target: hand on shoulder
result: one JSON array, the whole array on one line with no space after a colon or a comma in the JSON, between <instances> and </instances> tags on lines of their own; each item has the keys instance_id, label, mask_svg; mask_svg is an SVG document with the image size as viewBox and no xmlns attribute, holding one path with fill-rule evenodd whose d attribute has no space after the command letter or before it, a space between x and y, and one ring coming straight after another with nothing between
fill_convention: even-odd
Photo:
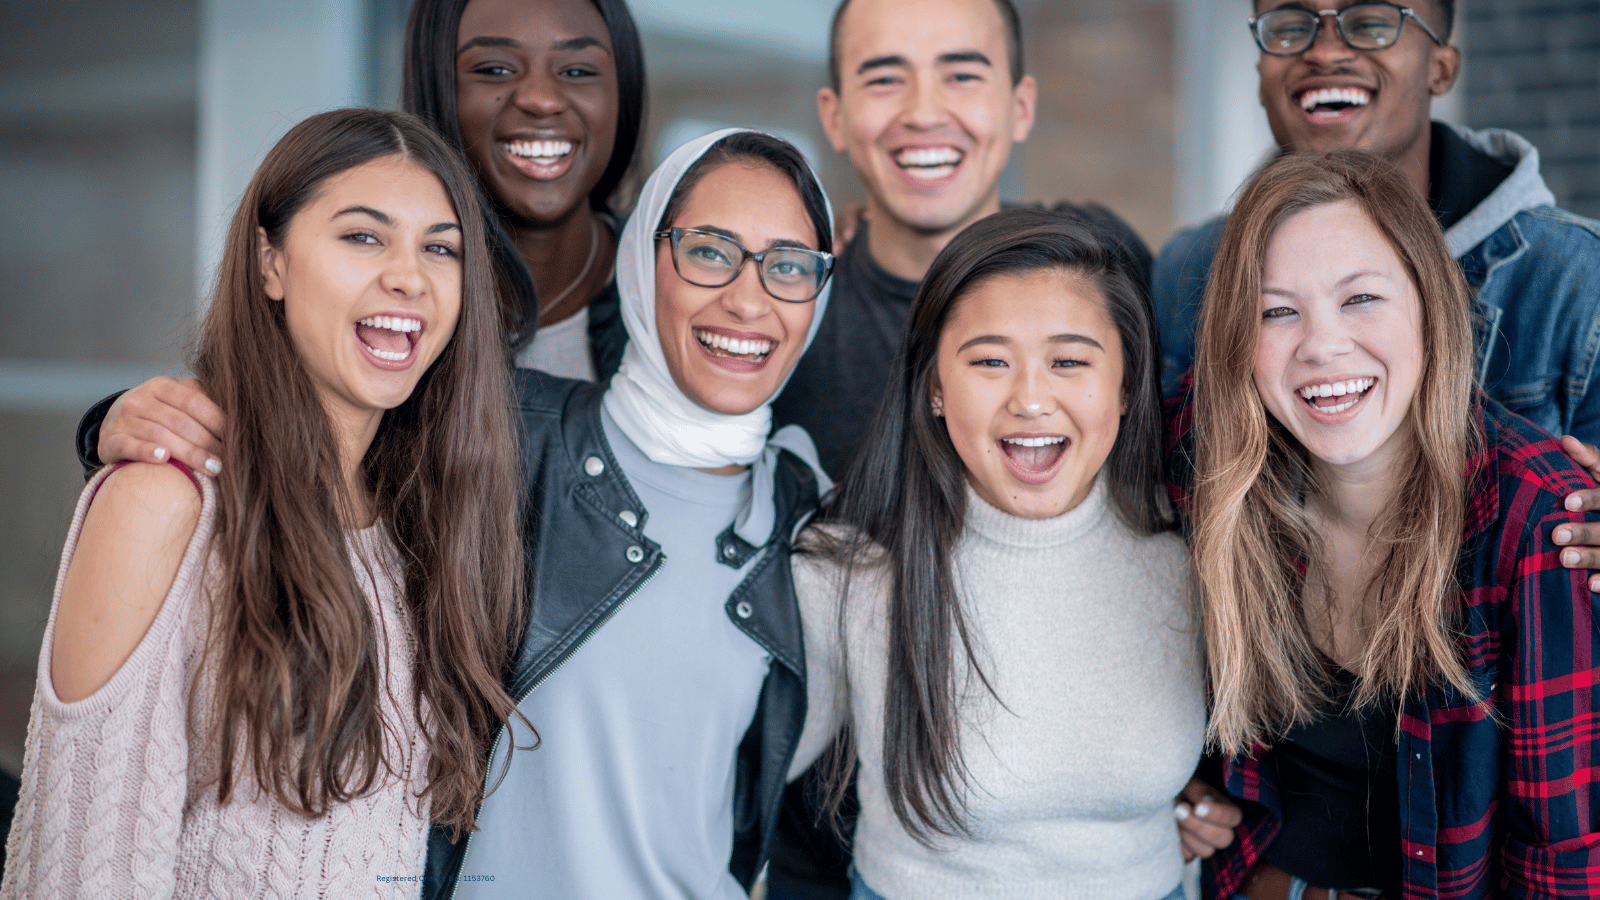
<instances>
[{"instance_id":1,"label":"hand on shoulder","mask_svg":"<svg viewBox=\"0 0 1600 900\"><path fill-rule=\"evenodd\" d=\"M136 648L162 608L199 523L203 498L188 473L171 464L131 463L105 477L88 508L62 584L52 640L50 677L57 697L64 702L82 701L110 681Z\"/></svg>"}]
</instances>

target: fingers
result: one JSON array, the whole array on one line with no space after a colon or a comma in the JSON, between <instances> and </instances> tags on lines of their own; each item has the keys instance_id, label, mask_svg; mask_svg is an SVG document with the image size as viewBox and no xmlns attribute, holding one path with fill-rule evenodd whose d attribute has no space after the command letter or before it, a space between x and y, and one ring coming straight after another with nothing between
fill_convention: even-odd
<instances>
[{"instance_id":1,"label":"fingers","mask_svg":"<svg viewBox=\"0 0 1600 900\"><path fill-rule=\"evenodd\" d=\"M1200 857L1209 858L1217 851L1230 845L1234 839L1234 830L1242 821L1242 811L1203 781L1196 777L1186 785L1175 805L1174 812L1186 858Z\"/></svg>"},{"instance_id":2,"label":"fingers","mask_svg":"<svg viewBox=\"0 0 1600 900\"><path fill-rule=\"evenodd\" d=\"M1576 462L1588 471L1592 478L1600 482L1600 450L1594 445L1586 443L1570 435L1561 437L1561 444L1566 453Z\"/></svg>"},{"instance_id":3,"label":"fingers","mask_svg":"<svg viewBox=\"0 0 1600 900\"><path fill-rule=\"evenodd\" d=\"M1587 581L1591 592L1600 592L1600 574L1595 574L1600 568L1600 523L1567 522L1552 528L1551 541L1564 548L1559 552L1559 560L1564 568L1591 571ZM1573 497L1585 494L1600 493L1593 491L1580 491L1568 498L1569 509Z\"/></svg>"},{"instance_id":4,"label":"fingers","mask_svg":"<svg viewBox=\"0 0 1600 900\"><path fill-rule=\"evenodd\" d=\"M111 407L101 427L98 449L102 461L133 460L161 462L174 458L197 471L214 475L220 472L221 432L223 428L223 416L220 409L201 391L194 380L160 377L123 394Z\"/></svg>"}]
</instances>

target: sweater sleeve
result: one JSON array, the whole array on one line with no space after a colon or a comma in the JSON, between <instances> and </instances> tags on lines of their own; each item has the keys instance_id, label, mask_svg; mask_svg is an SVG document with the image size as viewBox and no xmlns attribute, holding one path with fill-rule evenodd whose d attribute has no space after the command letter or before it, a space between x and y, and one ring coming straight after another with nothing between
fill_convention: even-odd
<instances>
[{"instance_id":1,"label":"sweater sleeve","mask_svg":"<svg viewBox=\"0 0 1600 900\"><path fill-rule=\"evenodd\" d=\"M847 721L848 713L843 695L844 681L842 643L839 616L839 593L842 577L838 568L817 553L795 552L791 561L795 589L803 624L807 695L807 709L805 725L788 773L788 780L794 780L817 761Z\"/></svg>"},{"instance_id":2,"label":"sweater sleeve","mask_svg":"<svg viewBox=\"0 0 1600 900\"><path fill-rule=\"evenodd\" d=\"M0 887L0 898L47 897L172 897L177 849L189 784L189 691L201 650L194 628L215 512L214 490L207 480L198 479L203 500L199 524L187 547L173 585L150 628L115 675L89 697L68 703L55 696L51 676L51 649L61 591L90 503L110 470L95 476L80 498L62 556L52 607L40 654L19 799L6 849L8 861Z\"/></svg>"}]
</instances>

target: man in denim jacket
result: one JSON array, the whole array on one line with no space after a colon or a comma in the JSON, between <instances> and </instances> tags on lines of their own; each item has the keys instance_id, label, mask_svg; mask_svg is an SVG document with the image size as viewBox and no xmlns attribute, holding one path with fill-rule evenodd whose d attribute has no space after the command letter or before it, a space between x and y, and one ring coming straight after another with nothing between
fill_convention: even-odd
<instances>
[{"instance_id":1,"label":"man in denim jacket","mask_svg":"<svg viewBox=\"0 0 1600 900\"><path fill-rule=\"evenodd\" d=\"M1418 0L1403 14L1369 4L1257 0L1254 30L1260 47L1260 96L1277 144L1286 152L1358 147L1384 155L1402 169L1435 210L1450 247L1477 295L1478 379L1488 394L1553 434L1572 434L1592 444L1600 441L1600 390L1591 390L1600 348L1600 224L1558 209L1539 172L1537 150L1519 135L1503 130L1468 131L1429 121L1429 101L1452 87L1459 70L1459 49L1448 45L1454 3L1449 0ZM1208 271L1226 219L1222 216L1173 237L1159 255L1151 284L1164 350L1164 380L1170 389L1192 362L1195 329ZM1380 40L1363 36L1366 12L1393 17L1399 29ZM1312 14L1286 23L1262 14L1300 7ZM1315 15L1331 4L1342 17ZM1378 43L1371 50L1351 44Z\"/></svg>"}]
</instances>

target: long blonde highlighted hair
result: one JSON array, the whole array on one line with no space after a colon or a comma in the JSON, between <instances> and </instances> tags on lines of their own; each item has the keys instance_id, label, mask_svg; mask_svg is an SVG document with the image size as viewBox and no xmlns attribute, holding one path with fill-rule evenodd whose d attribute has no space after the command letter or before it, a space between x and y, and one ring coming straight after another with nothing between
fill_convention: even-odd
<instances>
[{"instance_id":1,"label":"long blonde highlighted hair","mask_svg":"<svg viewBox=\"0 0 1600 900\"><path fill-rule=\"evenodd\" d=\"M1305 449L1269 416L1253 380L1262 320L1261 293L1267 248L1282 224L1299 211L1340 201L1356 202L1402 260L1420 298L1423 356L1420 382L1405 419L1411 448L1394 493L1370 529L1374 545L1384 555L1368 586L1361 622L1365 641L1354 667L1358 680L1356 703L1411 695L1439 678L1471 697L1479 696L1457 655L1455 565L1463 535L1468 467L1482 438L1475 423L1471 293L1424 199L1392 165L1362 150L1342 150L1327 154L1283 155L1259 169L1230 215L1212 269L1200 320L1194 375L1195 460L1193 548L1206 641L1212 710L1207 739L1233 754L1309 720L1329 699L1330 678L1313 640L1303 599L1306 567L1322 560L1320 539L1306 517L1304 499L1320 490Z\"/></svg>"}]
</instances>

